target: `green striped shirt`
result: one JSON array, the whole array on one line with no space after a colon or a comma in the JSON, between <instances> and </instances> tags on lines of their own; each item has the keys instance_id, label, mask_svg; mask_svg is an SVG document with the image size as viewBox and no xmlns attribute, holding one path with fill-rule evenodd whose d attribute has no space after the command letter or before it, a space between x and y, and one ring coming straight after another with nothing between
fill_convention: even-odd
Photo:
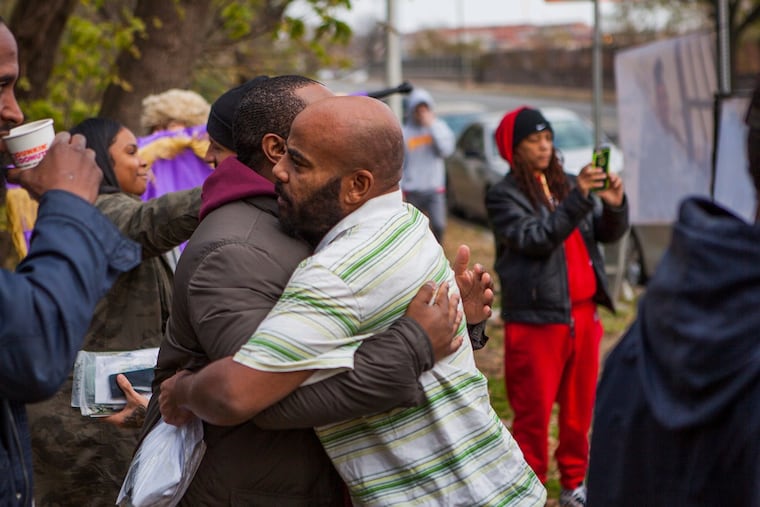
<instances>
[{"instance_id":1,"label":"green striped shirt","mask_svg":"<svg viewBox=\"0 0 760 507\"><path fill-rule=\"evenodd\" d=\"M348 487L355 505L545 505L545 490L526 463L522 453L490 405L486 380L476 368L464 321L458 330L466 338L458 351L438 363L420 378L428 400L421 406L387 412L319 428L316 433ZM372 199L333 228L321 242L313 256L303 261L291 278L283 296L246 345L235 355L235 361L263 371L316 370L307 383L316 382L353 366L353 354L363 338L385 329L404 313L411 299L427 280L447 281L456 289L453 273L441 248L428 229L428 221L416 208L403 204L400 191Z\"/></svg>"}]
</instances>

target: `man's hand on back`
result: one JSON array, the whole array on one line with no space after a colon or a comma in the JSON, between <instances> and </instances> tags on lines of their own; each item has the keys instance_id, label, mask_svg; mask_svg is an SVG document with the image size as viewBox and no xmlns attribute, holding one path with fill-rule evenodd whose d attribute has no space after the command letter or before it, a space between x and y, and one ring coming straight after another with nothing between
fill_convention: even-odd
<instances>
[{"instance_id":1,"label":"man's hand on back","mask_svg":"<svg viewBox=\"0 0 760 507\"><path fill-rule=\"evenodd\" d=\"M468 269L470 258L470 251L468 246L460 245L453 266L455 277L462 299L466 319L468 324L477 324L489 318L492 313L492 305L494 300L493 283L491 276L481 264L475 264L472 269Z\"/></svg>"},{"instance_id":2,"label":"man's hand on back","mask_svg":"<svg viewBox=\"0 0 760 507\"><path fill-rule=\"evenodd\" d=\"M458 309L459 297L456 293L449 297L449 285L445 282L440 285L436 291L434 282L427 282L418 292L410 303L405 315L415 320L426 332L431 342L436 362L454 352L461 346L463 340L461 336L457 336L456 332L461 322L462 314Z\"/></svg>"}]
</instances>

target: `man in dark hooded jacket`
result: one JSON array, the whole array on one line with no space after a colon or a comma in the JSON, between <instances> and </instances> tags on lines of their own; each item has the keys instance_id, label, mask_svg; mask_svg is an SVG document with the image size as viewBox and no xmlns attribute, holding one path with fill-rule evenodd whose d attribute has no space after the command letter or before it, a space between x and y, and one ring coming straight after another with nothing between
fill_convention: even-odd
<instances>
[{"instance_id":1,"label":"man in dark hooded jacket","mask_svg":"<svg viewBox=\"0 0 760 507\"><path fill-rule=\"evenodd\" d=\"M588 506L760 506L760 325L758 306L760 299L760 226L749 224L706 198L690 198L682 202L670 245L639 306L637 319L607 359L597 394L588 480ZM760 189L760 85L755 90L747 117L749 133L747 146L751 177Z\"/></svg>"},{"instance_id":2,"label":"man in dark hooded jacket","mask_svg":"<svg viewBox=\"0 0 760 507\"><path fill-rule=\"evenodd\" d=\"M58 390L71 369L97 302L106 292L119 274L132 268L140 261L140 247L124 237L93 205L102 176L91 151L85 151L85 138L62 133L58 135L40 165L30 169L9 171L8 179L20 184L39 200L39 210L29 252L14 272L0 270L0 506L28 506L33 504L32 460L26 405L48 398ZM24 121L15 98L14 88L19 72L17 42L5 22L0 19L0 137L7 135L11 127ZM5 156L6 146L0 140L0 152ZM5 186L4 172L0 177L0 188Z\"/></svg>"}]
</instances>

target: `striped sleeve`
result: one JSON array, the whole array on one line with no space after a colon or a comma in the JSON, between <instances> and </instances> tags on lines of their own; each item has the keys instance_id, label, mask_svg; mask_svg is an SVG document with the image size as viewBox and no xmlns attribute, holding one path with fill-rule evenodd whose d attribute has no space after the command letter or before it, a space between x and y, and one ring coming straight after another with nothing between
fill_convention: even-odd
<instances>
[{"instance_id":1,"label":"striped sleeve","mask_svg":"<svg viewBox=\"0 0 760 507\"><path fill-rule=\"evenodd\" d=\"M365 336L358 333L361 315L353 293L341 278L325 267L307 260L295 272L279 301L249 340L234 357L235 361L255 369L272 372L310 370L340 370L353 367L353 354ZM309 383L325 377L313 376Z\"/></svg>"}]
</instances>

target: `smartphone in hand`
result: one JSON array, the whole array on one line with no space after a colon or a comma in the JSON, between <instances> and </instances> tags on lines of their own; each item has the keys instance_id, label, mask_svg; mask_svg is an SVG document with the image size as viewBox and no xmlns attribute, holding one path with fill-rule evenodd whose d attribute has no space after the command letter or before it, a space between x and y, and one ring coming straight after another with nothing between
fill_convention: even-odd
<instances>
[{"instance_id":1,"label":"smartphone in hand","mask_svg":"<svg viewBox=\"0 0 760 507\"><path fill-rule=\"evenodd\" d=\"M604 190L609 188L609 169L610 147L605 145L602 145L594 150L592 156L592 165L601 168L605 173L607 175L602 186L594 188L593 190Z\"/></svg>"},{"instance_id":2,"label":"smartphone in hand","mask_svg":"<svg viewBox=\"0 0 760 507\"><path fill-rule=\"evenodd\" d=\"M116 378L119 373L124 374L131 384L134 390L141 393L149 394L153 391L151 387L154 376L154 367L140 369L120 372L109 375L108 379L111 396L115 398L123 398L124 394L118 385Z\"/></svg>"}]
</instances>

